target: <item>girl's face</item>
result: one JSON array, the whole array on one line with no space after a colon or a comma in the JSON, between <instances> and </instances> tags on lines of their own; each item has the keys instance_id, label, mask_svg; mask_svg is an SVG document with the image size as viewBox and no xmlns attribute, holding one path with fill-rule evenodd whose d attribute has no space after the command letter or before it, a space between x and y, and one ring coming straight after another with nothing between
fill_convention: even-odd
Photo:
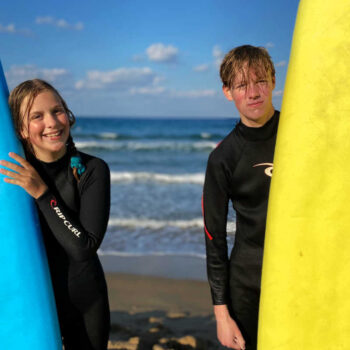
<instances>
[{"instance_id":1,"label":"girl's face","mask_svg":"<svg viewBox=\"0 0 350 350\"><path fill-rule=\"evenodd\" d=\"M25 115L21 135L21 136L31 144L34 150L36 158L46 162L52 162L62 157L66 151L66 145L70 131L70 126L69 119L59 98L56 94L48 90L40 93L36 96L30 109L28 119ZM21 114L23 116L27 108L28 98L25 98L21 106Z\"/></svg>"}]
</instances>

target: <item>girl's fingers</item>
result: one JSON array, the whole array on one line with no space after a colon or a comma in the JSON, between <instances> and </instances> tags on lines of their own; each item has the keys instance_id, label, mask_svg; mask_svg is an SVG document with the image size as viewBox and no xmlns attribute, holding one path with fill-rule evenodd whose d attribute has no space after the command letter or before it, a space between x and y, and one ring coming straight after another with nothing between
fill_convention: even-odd
<instances>
[{"instance_id":1,"label":"girl's fingers","mask_svg":"<svg viewBox=\"0 0 350 350\"><path fill-rule=\"evenodd\" d=\"M17 172L13 172L9 170L1 168L0 169L0 173L11 178L16 178L20 176Z\"/></svg>"},{"instance_id":2,"label":"girl's fingers","mask_svg":"<svg viewBox=\"0 0 350 350\"><path fill-rule=\"evenodd\" d=\"M18 180L11 178L4 178L4 181L7 183L18 185L20 185L20 182Z\"/></svg>"},{"instance_id":3,"label":"girl's fingers","mask_svg":"<svg viewBox=\"0 0 350 350\"><path fill-rule=\"evenodd\" d=\"M5 160L1 160L0 163L0 165L5 166L5 167L15 171L18 173L22 173L20 172L23 171L23 167L11 162Z\"/></svg>"},{"instance_id":4,"label":"girl's fingers","mask_svg":"<svg viewBox=\"0 0 350 350\"><path fill-rule=\"evenodd\" d=\"M30 163L25 159L17 154L13 152L11 152L10 151L9 156L15 160L25 168L31 167Z\"/></svg>"}]
</instances>

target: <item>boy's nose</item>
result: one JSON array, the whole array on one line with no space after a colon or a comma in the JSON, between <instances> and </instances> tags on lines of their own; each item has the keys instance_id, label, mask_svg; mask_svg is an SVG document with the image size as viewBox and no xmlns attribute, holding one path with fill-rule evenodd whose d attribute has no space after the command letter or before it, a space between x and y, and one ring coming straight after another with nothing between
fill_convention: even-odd
<instances>
[{"instance_id":1,"label":"boy's nose","mask_svg":"<svg viewBox=\"0 0 350 350\"><path fill-rule=\"evenodd\" d=\"M253 83L252 83L248 85L247 90L247 94L249 98L255 98L260 96L260 90L258 85Z\"/></svg>"}]
</instances>

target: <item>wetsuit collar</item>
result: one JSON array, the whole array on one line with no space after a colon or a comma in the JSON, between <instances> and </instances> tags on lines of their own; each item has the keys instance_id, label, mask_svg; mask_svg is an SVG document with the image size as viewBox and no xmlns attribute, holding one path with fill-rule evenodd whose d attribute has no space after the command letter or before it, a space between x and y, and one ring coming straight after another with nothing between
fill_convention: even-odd
<instances>
[{"instance_id":1,"label":"wetsuit collar","mask_svg":"<svg viewBox=\"0 0 350 350\"><path fill-rule=\"evenodd\" d=\"M240 120L236 127L237 131L241 135L246 139L250 141L263 141L268 139L275 135L277 131L277 129L279 117L280 112L276 110L274 114L267 123L266 123L261 127L256 128L252 127L245 126Z\"/></svg>"},{"instance_id":2,"label":"wetsuit collar","mask_svg":"<svg viewBox=\"0 0 350 350\"><path fill-rule=\"evenodd\" d=\"M34 166L36 168L39 170L41 169L48 173L53 175L61 169L66 167L66 166L69 162L69 155L67 151L62 157L55 161L51 162L45 162L38 159L34 157L30 161Z\"/></svg>"}]
</instances>

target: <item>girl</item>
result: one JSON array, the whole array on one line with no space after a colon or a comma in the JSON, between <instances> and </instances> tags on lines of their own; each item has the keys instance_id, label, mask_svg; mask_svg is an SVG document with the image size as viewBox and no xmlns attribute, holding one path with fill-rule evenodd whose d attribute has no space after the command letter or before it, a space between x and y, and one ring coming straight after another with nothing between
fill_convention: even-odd
<instances>
[{"instance_id":1,"label":"girl","mask_svg":"<svg viewBox=\"0 0 350 350\"><path fill-rule=\"evenodd\" d=\"M106 283L101 265L96 252L102 241L107 227L110 205L110 175L108 167L104 161L87 154L77 151L70 133L70 127L75 123L75 118L58 92L48 83L38 79L22 82L10 94L9 103L17 133L25 148L27 160L14 153L9 154L18 164L2 160L0 164L9 169L0 169L1 173L8 176L5 181L22 187L35 199L39 212L40 221L49 263L63 342L66 350L106 349L108 341L110 318Z\"/></svg>"}]
</instances>

